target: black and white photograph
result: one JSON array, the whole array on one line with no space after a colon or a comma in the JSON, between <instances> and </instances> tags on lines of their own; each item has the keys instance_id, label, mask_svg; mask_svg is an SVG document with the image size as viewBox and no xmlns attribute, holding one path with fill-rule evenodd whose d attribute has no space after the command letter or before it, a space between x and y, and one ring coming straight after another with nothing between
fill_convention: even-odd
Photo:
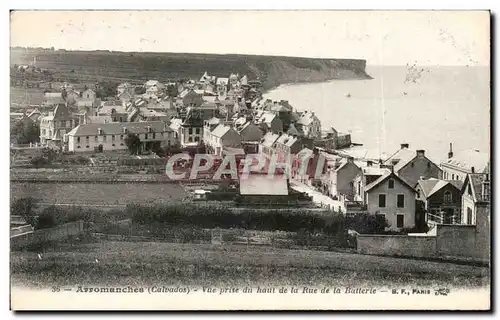
<instances>
[{"instance_id":1,"label":"black and white photograph","mask_svg":"<svg viewBox=\"0 0 500 320\"><path fill-rule=\"evenodd\" d=\"M10 168L10 309L14 311L37 310L337 310L491 310L491 138L490 11L264 10L11 10L10 15Z\"/></svg>"}]
</instances>

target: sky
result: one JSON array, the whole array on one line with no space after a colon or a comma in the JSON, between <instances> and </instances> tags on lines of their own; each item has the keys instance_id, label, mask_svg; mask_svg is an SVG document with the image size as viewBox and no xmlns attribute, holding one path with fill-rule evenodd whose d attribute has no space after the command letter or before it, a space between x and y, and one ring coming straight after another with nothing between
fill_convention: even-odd
<instances>
[{"instance_id":1,"label":"sky","mask_svg":"<svg viewBox=\"0 0 500 320\"><path fill-rule=\"evenodd\" d=\"M408 64L431 65L477 65L490 66L490 37L489 12L484 11L181 11L15 11L11 13L11 46L52 47L73 50L101 50L149 52L227 53L273 55L325 58L347 58L366 59L369 65L404 65Z\"/></svg>"}]
</instances>

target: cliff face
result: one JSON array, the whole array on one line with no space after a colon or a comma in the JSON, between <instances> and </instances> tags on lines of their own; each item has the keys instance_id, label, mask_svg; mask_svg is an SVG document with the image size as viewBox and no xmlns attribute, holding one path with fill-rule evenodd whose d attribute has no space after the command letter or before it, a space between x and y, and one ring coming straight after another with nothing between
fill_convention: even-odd
<instances>
[{"instance_id":1,"label":"cliff face","mask_svg":"<svg viewBox=\"0 0 500 320\"><path fill-rule=\"evenodd\" d=\"M340 59L324 60L307 59L303 64L298 66L286 60L279 60L273 61L267 66L261 70L262 74L263 84L265 90L271 89L282 84L297 83L319 82L337 79L344 79L348 80L355 79L372 79L365 71L366 64L366 60L344 60Z\"/></svg>"},{"instance_id":2,"label":"cliff face","mask_svg":"<svg viewBox=\"0 0 500 320\"><path fill-rule=\"evenodd\" d=\"M223 55L205 54L114 52L106 51L53 51L46 49L35 49L11 48L11 64L30 64L36 56L36 67L56 70L58 74L70 80L90 80L119 82L126 81L134 81L141 82L147 79L156 79L162 81L167 81L173 79L199 79L204 72L220 77L229 77L229 73L236 73L240 75L247 75L249 79L259 78L263 84L265 91L282 84L302 82L315 82L336 79L370 79L365 70L366 60L342 59L324 59L245 55Z\"/></svg>"}]
</instances>

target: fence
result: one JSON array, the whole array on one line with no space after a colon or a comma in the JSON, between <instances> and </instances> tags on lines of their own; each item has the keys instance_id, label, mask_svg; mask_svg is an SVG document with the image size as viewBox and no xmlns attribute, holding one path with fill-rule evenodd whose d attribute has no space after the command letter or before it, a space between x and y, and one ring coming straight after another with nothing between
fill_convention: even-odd
<instances>
[{"instance_id":1,"label":"fence","mask_svg":"<svg viewBox=\"0 0 500 320\"><path fill-rule=\"evenodd\" d=\"M14 249L18 249L33 245L41 244L45 242L60 240L73 236L82 234L85 230L85 223L82 221L78 221L69 223L56 227L47 229L43 229L37 230L31 233L24 233L11 235L10 239L11 241L11 247Z\"/></svg>"}]
</instances>

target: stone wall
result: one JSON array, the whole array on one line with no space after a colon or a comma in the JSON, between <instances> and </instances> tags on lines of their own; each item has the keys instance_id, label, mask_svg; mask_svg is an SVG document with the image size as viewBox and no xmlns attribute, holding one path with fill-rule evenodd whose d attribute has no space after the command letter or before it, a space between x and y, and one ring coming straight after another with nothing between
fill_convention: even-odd
<instances>
[{"instance_id":1,"label":"stone wall","mask_svg":"<svg viewBox=\"0 0 500 320\"><path fill-rule=\"evenodd\" d=\"M432 236L417 236L395 235L359 235L357 238L357 249L358 253L376 255L396 256L417 257L421 258L436 257L436 237Z\"/></svg>"}]
</instances>

